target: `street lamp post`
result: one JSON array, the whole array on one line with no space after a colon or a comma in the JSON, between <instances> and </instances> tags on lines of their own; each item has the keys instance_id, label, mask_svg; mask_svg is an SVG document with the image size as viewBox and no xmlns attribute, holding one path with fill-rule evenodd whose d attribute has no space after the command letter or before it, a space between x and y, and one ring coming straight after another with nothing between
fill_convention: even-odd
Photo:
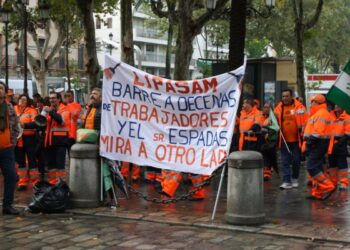
<instances>
[{"instance_id":1,"label":"street lamp post","mask_svg":"<svg viewBox=\"0 0 350 250\"><path fill-rule=\"evenodd\" d=\"M9 87L8 78L9 74L8 69L8 24L10 20L11 16L11 10L4 7L1 10L2 21L5 25L5 73L6 71L5 82L6 86Z\"/></svg>"},{"instance_id":2,"label":"street lamp post","mask_svg":"<svg viewBox=\"0 0 350 250\"><path fill-rule=\"evenodd\" d=\"M23 61L24 85L24 90L23 88L24 94L28 94L28 90L27 71L28 71L27 66L27 22L28 16L27 12L26 7L29 3L29 0L17 0L17 3L20 4L23 10L23 52Z\"/></svg>"},{"instance_id":3,"label":"street lamp post","mask_svg":"<svg viewBox=\"0 0 350 250\"><path fill-rule=\"evenodd\" d=\"M112 46L111 42L108 46L110 54L111 56L112 54L113 44ZM109 39L112 43L113 39L113 33L110 33L109 35Z\"/></svg>"}]
</instances>

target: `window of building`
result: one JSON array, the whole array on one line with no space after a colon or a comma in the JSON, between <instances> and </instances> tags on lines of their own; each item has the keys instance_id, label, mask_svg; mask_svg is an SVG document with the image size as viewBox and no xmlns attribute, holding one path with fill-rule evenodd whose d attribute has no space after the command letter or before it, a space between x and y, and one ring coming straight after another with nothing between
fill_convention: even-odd
<instances>
[{"instance_id":1,"label":"window of building","mask_svg":"<svg viewBox=\"0 0 350 250\"><path fill-rule=\"evenodd\" d=\"M146 52L155 52L155 45L151 44L146 44Z\"/></svg>"},{"instance_id":2,"label":"window of building","mask_svg":"<svg viewBox=\"0 0 350 250\"><path fill-rule=\"evenodd\" d=\"M40 49L41 48L43 48L45 43L45 38L39 38L38 41Z\"/></svg>"},{"instance_id":3,"label":"window of building","mask_svg":"<svg viewBox=\"0 0 350 250\"><path fill-rule=\"evenodd\" d=\"M96 29L101 29L101 21L99 17L97 17L95 21L96 23Z\"/></svg>"},{"instance_id":4,"label":"window of building","mask_svg":"<svg viewBox=\"0 0 350 250\"><path fill-rule=\"evenodd\" d=\"M113 28L112 25L112 18L107 18L107 27L108 29L112 29Z\"/></svg>"},{"instance_id":5,"label":"window of building","mask_svg":"<svg viewBox=\"0 0 350 250\"><path fill-rule=\"evenodd\" d=\"M65 48L61 48L60 50L59 57L59 68L63 69L63 67L64 69L66 64L65 55Z\"/></svg>"},{"instance_id":6,"label":"window of building","mask_svg":"<svg viewBox=\"0 0 350 250\"><path fill-rule=\"evenodd\" d=\"M78 63L79 69L84 69L84 45L80 45L78 51Z\"/></svg>"}]
</instances>

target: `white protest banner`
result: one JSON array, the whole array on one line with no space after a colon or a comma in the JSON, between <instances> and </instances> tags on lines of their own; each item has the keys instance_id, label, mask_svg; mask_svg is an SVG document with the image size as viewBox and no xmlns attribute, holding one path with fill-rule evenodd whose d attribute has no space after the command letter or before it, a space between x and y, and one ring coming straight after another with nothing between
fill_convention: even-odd
<instances>
[{"instance_id":1,"label":"white protest banner","mask_svg":"<svg viewBox=\"0 0 350 250\"><path fill-rule=\"evenodd\" d=\"M148 74L106 55L103 84L102 113L102 120L100 140L100 155L109 159L130 162L143 166L149 166L183 172L209 175L225 161L228 155L231 142L240 95L239 83L245 72L245 65L231 72L204 79L175 81Z\"/></svg>"}]
</instances>

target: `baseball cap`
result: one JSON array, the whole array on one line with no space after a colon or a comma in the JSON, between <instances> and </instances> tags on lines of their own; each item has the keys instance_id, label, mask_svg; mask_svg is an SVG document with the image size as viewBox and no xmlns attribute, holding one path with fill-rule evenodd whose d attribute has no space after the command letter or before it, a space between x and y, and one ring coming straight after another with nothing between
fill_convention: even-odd
<instances>
[{"instance_id":1,"label":"baseball cap","mask_svg":"<svg viewBox=\"0 0 350 250\"><path fill-rule=\"evenodd\" d=\"M325 103L326 101L326 99L324 95L320 94L317 94L307 100L311 101L310 102L314 101L320 104Z\"/></svg>"}]
</instances>

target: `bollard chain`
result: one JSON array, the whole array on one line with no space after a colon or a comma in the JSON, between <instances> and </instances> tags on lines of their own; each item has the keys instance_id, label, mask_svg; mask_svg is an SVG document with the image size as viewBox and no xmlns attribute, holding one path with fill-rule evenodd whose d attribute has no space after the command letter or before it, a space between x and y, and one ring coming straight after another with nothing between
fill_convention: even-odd
<instances>
[{"instance_id":1,"label":"bollard chain","mask_svg":"<svg viewBox=\"0 0 350 250\"><path fill-rule=\"evenodd\" d=\"M164 199L154 197L150 197L135 189L130 185L128 185L129 190L133 193L138 197L144 199L145 201L152 202L158 204L165 204L176 203L180 201L188 200L193 194L200 190L205 186L203 185L209 184L211 179L215 176L216 176L216 172L215 172L207 179L204 182L194 189L190 191L186 194L184 194L174 198Z\"/></svg>"}]
</instances>

